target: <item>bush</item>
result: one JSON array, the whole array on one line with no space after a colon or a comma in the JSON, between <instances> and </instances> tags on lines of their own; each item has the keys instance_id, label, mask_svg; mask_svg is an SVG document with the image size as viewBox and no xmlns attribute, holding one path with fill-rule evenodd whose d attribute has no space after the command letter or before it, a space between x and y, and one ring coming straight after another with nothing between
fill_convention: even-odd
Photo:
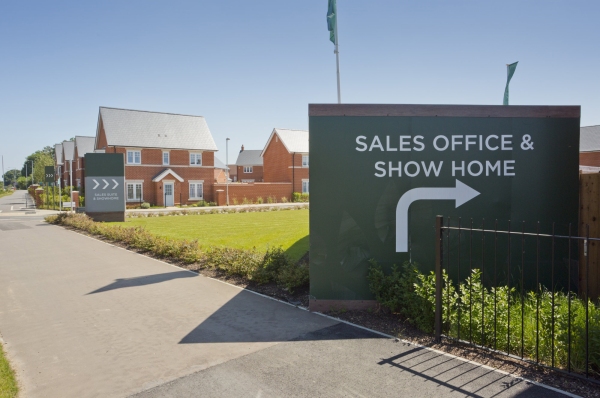
<instances>
[{"instance_id":1,"label":"bush","mask_svg":"<svg viewBox=\"0 0 600 398\"><path fill-rule=\"evenodd\" d=\"M571 346L571 367L574 371L585 372L586 332L586 303L573 293L551 292L544 288L536 292L530 291L521 296L515 289L502 286L487 288L482 283L480 269L473 269L470 276L456 287L450 282L447 273L443 270L443 330L448 336L470 341L477 344L508 352L513 355L521 356L521 334L523 334L523 355L528 358L535 358L539 355L539 362L551 366L553 354L555 366L559 368L567 368L569 341ZM400 271L395 265L387 276L375 261L371 259L371 266L368 273L369 287L381 305L404 316L423 331L430 333L433 329L433 322L435 299L435 276L433 272L428 275L421 274L413 264L405 263ZM589 356L591 372L600 373L600 307L588 300ZM567 334L569 322L572 335ZM569 302L572 311L569 316ZM536 315L539 307L539 321ZM536 337L539 332L539 345ZM510 331L508 320L510 314Z\"/></svg>"},{"instance_id":2,"label":"bush","mask_svg":"<svg viewBox=\"0 0 600 398\"><path fill-rule=\"evenodd\" d=\"M383 306L387 308L394 313L399 313L406 318L409 322L425 332L432 332L434 324L433 311L433 306L427 299L417 293L429 290L428 280L421 275L415 266L406 261L401 269L393 264L391 274L387 275L384 273L382 268L374 259L370 260L371 266L368 273L369 288L374 294L377 301Z\"/></svg>"},{"instance_id":3,"label":"bush","mask_svg":"<svg viewBox=\"0 0 600 398\"><path fill-rule=\"evenodd\" d=\"M149 209L151 207L149 203L147 202L143 202L140 206L141 209Z\"/></svg>"},{"instance_id":4,"label":"bush","mask_svg":"<svg viewBox=\"0 0 600 398\"><path fill-rule=\"evenodd\" d=\"M292 201L295 202L309 202L309 194L307 193L294 192L292 195Z\"/></svg>"},{"instance_id":5,"label":"bush","mask_svg":"<svg viewBox=\"0 0 600 398\"><path fill-rule=\"evenodd\" d=\"M260 197L257 197L256 202L258 204L262 204L264 202L262 197L258 196Z\"/></svg>"},{"instance_id":6,"label":"bush","mask_svg":"<svg viewBox=\"0 0 600 398\"><path fill-rule=\"evenodd\" d=\"M281 197L281 203L286 203L288 202L288 198L286 196L282 196L284 197Z\"/></svg>"},{"instance_id":7,"label":"bush","mask_svg":"<svg viewBox=\"0 0 600 398\"><path fill-rule=\"evenodd\" d=\"M180 261L186 264L197 264L202 267L217 269L228 275L240 276L259 284L275 282L291 291L295 288L308 284L308 267L304 265L296 265L289 259L282 248L269 249L262 255L255 250L247 250L215 247L203 250L197 241L177 240L154 235L141 227L126 227L102 223L97 223L84 214L75 213L62 213L58 215L47 216L45 220L49 223L68 226L82 230L92 234L102 236L110 240L121 242L129 246L154 255L161 258L166 258Z\"/></svg>"}]
</instances>

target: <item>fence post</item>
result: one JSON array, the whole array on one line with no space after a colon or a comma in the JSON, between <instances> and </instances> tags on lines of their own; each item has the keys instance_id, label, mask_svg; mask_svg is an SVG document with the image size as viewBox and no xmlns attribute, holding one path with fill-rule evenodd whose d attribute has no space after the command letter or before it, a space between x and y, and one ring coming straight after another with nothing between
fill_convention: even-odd
<instances>
[{"instance_id":1,"label":"fence post","mask_svg":"<svg viewBox=\"0 0 600 398\"><path fill-rule=\"evenodd\" d=\"M436 343L441 343L442 325L442 304L443 282L442 266L443 234L442 230L443 224L443 216L436 216L435 229L435 257L436 255L435 264L435 277L436 281L435 302L435 339Z\"/></svg>"}]
</instances>

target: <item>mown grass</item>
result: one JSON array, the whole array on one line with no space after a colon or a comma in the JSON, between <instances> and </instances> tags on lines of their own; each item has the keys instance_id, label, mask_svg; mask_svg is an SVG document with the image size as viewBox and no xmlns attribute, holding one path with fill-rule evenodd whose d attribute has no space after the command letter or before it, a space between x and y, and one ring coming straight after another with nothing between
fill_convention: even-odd
<instances>
[{"instance_id":1,"label":"mown grass","mask_svg":"<svg viewBox=\"0 0 600 398\"><path fill-rule=\"evenodd\" d=\"M309 212L306 208L298 210L289 210L261 212L210 214L140 218L132 218L123 223L124 226L139 226L156 235L175 239L198 240L201 247L227 247L239 249L250 249L255 248L260 251L276 247L282 247L288 257L295 261L299 260L309 249L308 235L309 231Z\"/></svg>"},{"instance_id":2,"label":"mown grass","mask_svg":"<svg viewBox=\"0 0 600 398\"><path fill-rule=\"evenodd\" d=\"M13 194L14 191L10 190L12 189L6 190L2 190L4 189L0 188L0 198L6 196Z\"/></svg>"},{"instance_id":3,"label":"mown grass","mask_svg":"<svg viewBox=\"0 0 600 398\"><path fill-rule=\"evenodd\" d=\"M16 381L14 372L11 368L9 363L5 356L2 345L0 343L0 398L13 398L17 396L18 390L18 386Z\"/></svg>"}]
</instances>

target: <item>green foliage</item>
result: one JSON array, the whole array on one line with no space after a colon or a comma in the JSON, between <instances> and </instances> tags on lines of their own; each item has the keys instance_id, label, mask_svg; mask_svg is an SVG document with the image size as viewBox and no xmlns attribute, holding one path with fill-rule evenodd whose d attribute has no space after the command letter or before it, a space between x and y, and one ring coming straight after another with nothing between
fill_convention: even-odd
<instances>
[{"instance_id":1,"label":"green foliage","mask_svg":"<svg viewBox=\"0 0 600 398\"><path fill-rule=\"evenodd\" d=\"M21 171L16 169L12 169L8 171L3 175L4 186L13 186L14 184L21 175Z\"/></svg>"},{"instance_id":2,"label":"green foliage","mask_svg":"<svg viewBox=\"0 0 600 398\"><path fill-rule=\"evenodd\" d=\"M473 269L470 276L456 287L450 282L447 273L443 272L444 286L442 294L443 304L443 330L449 336L521 356L521 334L523 334L523 356L539 360L542 364L551 365L553 352L556 367L567 368L569 344L571 348L571 370L585 372L586 312L586 302L572 293L557 292L553 293L542 287L536 292L531 291L522 296L513 288L502 286L487 288L482 283L480 269ZM377 263L371 259L369 278L371 290L382 305L405 316L410 321L426 332L432 332L435 300L435 274L423 275L413 266L406 263L400 271L395 265L387 276ZM588 300L589 356L591 371L600 373L600 307ZM569 304L571 308L569 317Z\"/></svg>"},{"instance_id":3,"label":"green foliage","mask_svg":"<svg viewBox=\"0 0 600 398\"><path fill-rule=\"evenodd\" d=\"M267 203L269 203L270 204L275 202L275 198L272 196L268 196L267 199Z\"/></svg>"},{"instance_id":4,"label":"green foliage","mask_svg":"<svg viewBox=\"0 0 600 398\"><path fill-rule=\"evenodd\" d=\"M281 203L286 203L288 202L288 198L284 196L282 197L281 198Z\"/></svg>"},{"instance_id":5,"label":"green foliage","mask_svg":"<svg viewBox=\"0 0 600 398\"><path fill-rule=\"evenodd\" d=\"M307 193L294 192L292 195L292 201L295 202L309 202L309 194Z\"/></svg>"},{"instance_id":6,"label":"green foliage","mask_svg":"<svg viewBox=\"0 0 600 398\"><path fill-rule=\"evenodd\" d=\"M45 218L47 222L71 227L85 231L94 235L100 235L112 241L122 242L129 246L154 255L158 257L170 259L188 264L194 264L198 267L217 269L228 275L242 277L259 284L275 282L291 291L308 283L308 267L304 264L297 265L289 258L281 247L267 249L265 253L261 254L255 249L248 250L223 247L211 247L205 249L199 245L198 240L183 240L160 236L151 233L142 227L126 227L119 225L94 222L84 214L63 213Z\"/></svg>"},{"instance_id":7,"label":"green foliage","mask_svg":"<svg viewBox=\"0 0 600 398\"><path fill-rule=\"evenodd\" d=\"M258 204L262 204L264 202L263 198L259 196L258 198L257 196L256 203Z\"/></svg>"},{"instance_id":8,"label":"green foliage","mask_svg":"<svg viewBox=\"0 0 600 398\"><path fill-rule=\"evenodd\" d=\"M374 294L378 302L383 306L395 313L399 313L411 323L426 332L433 332L433 305L428 301L427 296L435 285L430 286L428 277L423 276L417 269L415 265L405 262L400 270L395 264L390 275L386 275L381 266L374 259L370 260L371 265L368 274L369 287Z\"/></svg>"},{"instance_id":9,"label":"green foliage","mask_svg":"<svg viewBox=\"0 0 600 398\"><path fill-rule=\"evenodd\" d=\"M150 204L147 202L143 202L140 206L140 208L144 209L148 209L150 208Z\"/></svg>"}]
</instances>

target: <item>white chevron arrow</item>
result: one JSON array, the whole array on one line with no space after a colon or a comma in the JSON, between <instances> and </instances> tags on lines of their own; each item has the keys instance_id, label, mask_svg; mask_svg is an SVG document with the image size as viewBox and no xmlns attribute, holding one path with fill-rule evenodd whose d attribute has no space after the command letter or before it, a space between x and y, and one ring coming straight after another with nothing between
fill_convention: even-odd
<instances>
[{"instance_id":1,"label":"white chevron arrow","mask_svg":"<svg viewBox=\"0 0 600 398\"><path fill-rule=\"evenodd\" d=\"M456 187L447 187L415 188L404 193L398 202L396 210L396 252L408 252L408 211L410 206L414 201L421 200L455 200L455 206L456 208L469 201L479 195L480 193L456 179Z\"/></svg>"},{"instance_id":2,"label":"white chevron arrow","mask_svg":"<svg viewBox=\"0 0 600 398\"><path fill-rule=\"evenodd\" d=\"M92 179L95 184L97 184L93 187L94 191L99 185L99 183L94 179Z\"/></svg>"},{"instance_id":3,"label":"white chevron arrow","mask_svg":"<svg viewBox=\"0 0 600 398\"><path fill-rule=\"evenodd\" d=\"M118 182L114 179L111 180L115 183L114 187L112 187L113 190L117 188L116 187L119 185Z\"/></svg>"},{"instance_id":4,"label":"white chevron arrow","mask_svg":"<svg viewBox=\"0 0 600 398\"><path fill-rule=\"evenodd\" d=\"M108 187L109 183L109 182L104 179L101 180L104 181L105 185L103 188L104 189L106 189Z\"/></svg>"}]
</instances>

